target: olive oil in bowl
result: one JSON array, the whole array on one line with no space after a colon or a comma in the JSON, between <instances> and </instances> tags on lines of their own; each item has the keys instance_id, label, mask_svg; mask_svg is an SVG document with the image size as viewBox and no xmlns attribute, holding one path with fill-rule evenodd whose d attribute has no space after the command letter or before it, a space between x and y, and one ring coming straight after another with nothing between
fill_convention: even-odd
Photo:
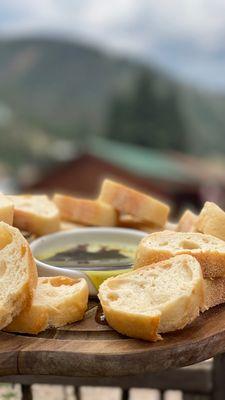
<instances>
[{"instance_id":1,"label":"olive oil in bowl","mask_svg":"<svg viewBox=\"0 0 225 400\"><path fill-rule=\"evenodd\" d=\"M40 254L39 259L45 263L61 268L77 269L82 270L96 270L121 269L130 268L133 263L136 247L132 246L125 246L118 243L103 243L91 242L93 243L76 244L67 248L57 249L51 254Z\"/></svg>"},{"instance_id":2,"label":"olive oil in bowl","mask_svg":"<svg viewBox=\"0 0 225 400\"><path fill-rule=\"evenodd\" d=\"M118 228L77 228L73 230L65 232L60 232L42 237L35 240L30 244L37 264L39 276L48 276L65 275L74 278L78 278L82 277L88 281L90 295L97 295L99 285L106 279L131 270L134 260L136 249L140 241L146 234L142 232L130 229Z\"/></svg>"}]
</instances>

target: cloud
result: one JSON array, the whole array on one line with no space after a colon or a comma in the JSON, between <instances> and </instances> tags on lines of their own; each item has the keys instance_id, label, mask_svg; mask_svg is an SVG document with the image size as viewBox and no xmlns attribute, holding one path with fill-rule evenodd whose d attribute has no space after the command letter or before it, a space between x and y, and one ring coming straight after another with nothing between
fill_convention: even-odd
<instances>
[{"instance_id":1,"label":"cloud","mask_svg":"<svg viewBox=\"0 0 225 400\"><path fill-rule=\"evenodd\" d=\"M85 39L118 51L136 54L146 59L152 60L184 75L188 74L187 62L191 62L191 73L192 79L195 74L197 79L201 78L200 70L207 62L207 77L212 67L212 77L215 64L218 71L219 59L225 55L225 4L224 0L120 0L107 1L103 0L0 0L0 31L9 34L50 33L67 35L72 37Z\"/></svg>"},{"instance_id":2,"label":"cloud","mask_svg":"<svg viewBox=\"0 0 225 400\"><path fill-rule=\"evenodd\" d=\"M93 36L100 41L110 40L111 44L117 47L117 32L126 37L128 33L141 40L143 35L146 40L149 35L155 43L161 40L177 38L178 34L180 39L193 41L195 45L208 49L216 45L223 40L222 34L225 33L225 2L221 0L173 0L115 0L111 1L99 0L10 0L0 0L1 30L8 32L24 32L32 30L52 30L60 32L67 32L72 35L81 34Z\"/></svg>"},{"instance_id":3,"label":"cloud","mask_svg":"<svg viewBox=\"0 0 225 400\"><path fill-rule=\"evenodd\" d=\"M10 34L20 33L23 34L27 32L31 32L35 30L41 30L45 27L49 25L50 27L54 25L58 17L58 11L54 0L11 0L10 2L6 0L0 0L0 30L5 33Z\"/></svg>"}]
</instances>

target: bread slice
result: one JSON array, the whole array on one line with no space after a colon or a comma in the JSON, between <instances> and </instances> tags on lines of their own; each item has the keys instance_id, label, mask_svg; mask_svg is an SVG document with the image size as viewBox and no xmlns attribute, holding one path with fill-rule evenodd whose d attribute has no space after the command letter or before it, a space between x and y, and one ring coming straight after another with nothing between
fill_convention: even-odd
<instances>
[{"instance_id":1,"label":"bread slice","mask_svg":"<svg viewBox=\"0 0 225 400\"><path fill-rule=\"evenodd\" d=\"M18 315L24 307L29 307L31 303L33 295L33 290L37 282L37 270L28 244L18 229L12 227L4 222L0 222L0 301L0 329L1 329L8 325L16 315Z\"/></svg>"},{"instance_id":2,"label":"bread slice","mask_svg":"<svg viewBox=\"0 0 225 400\"><path fill-rule=\"evenodd\" d=\"M1 193L0 194L0 221L2 221L10 225L12 225L13 221L14 207L12 202L8 197Z\"/></svg>"},{"instance_id":3,"label":"bread slice","mask_svg":"<svg viewBox=\"0 0 225 400\"><path fill-rule=\"evenodd\" d=\"M51 233L59 230L60 226L60 219L58 210L54 203L45 195L14 195L9 197L14 205L14 214L13 225L21 229L35 234L39 236Z\"/></svg>"},{"instance_id":4,"label":"bread slice","mask_svg":"<svg viewBox=\"0 0 225 400\"><path fill-rule=\"evenodd\" d=\"M117 331L128 336L153 341L159 339L158 334L181 329L192 321L199 315L199 311L204 302L203 279L200 265L194 257L187 255L182 255L143 268L108 279L102 283L99 289L99 298L108 323Z\"/></svg>"},{"instance_id":5,"label":"bread slice","mask_svg":"<svg viewBox=\"0 0 225 400\"><path fill-rule=\"evenodd\" d=\"M52 277L38 278L38 283L31 307L25 310L13 320L11 324L5 328L6 331L23 333L36 334L50 327L59 327L69 323L75 322L82 319L87 308L88 296L88 286L85 279L72 279L68 277L60 276Z\"/></svg>"},{"instance_id":6,"label":"bread slice","mask_svg":"<svg viewBox=\"0 0 225 400\"><path fill-rule=\"evenodd\" d=\"M102 201L109 204L121 213L132 215L140 221L149 222L159 226L164 226L167 220L169 212L169 206L162 202L143 193L116 182L106 179L105 179L102 186L99 198Z\"/></svg>"},{"instance_id":7,"label":"bread slice","mask_svg":"<svg viewBox=\"0 0 225 400\"><path fill-rule=\"evenodd\" d=\"M140 230L143 230L149 232L153 232L161 230L162 228L155 224L151 223L143 223L143 221L139 219L132 216L133 215L125 214L121 213L118 217L118 226L128 228Z\"/></svg>"},{"instance_id":8,"label":"bread slice","mask_svg":"<svg viewBox=\"0 0 225 400\"><path fill-rule=\"evenodd\" d=\"M200 311L204 311L210 308L225 302L225 278L219 278L211 279L207 278L209 279L204 279L204 286L205 298L204 305Z\"/></svg>"},{"instance_id":9,"label":"bread slice","mask_svg":"<svg viewBox=\"0 0 225 400\"><path fill-rule=\"evenodd\" d=\"M54 194L53 200L58 208L62 219L86 225L99 226L115 226L117 223L117 214L113 207L97 200L82 199L64 195L60 194Z\"/></svg>"},{"instance_id":10,"label":"bread slice","mask_svg":"<svg viewBox=\"0 0 225 400\"><path fill-rule=\"evenodd\" d=\"M198 216L190 210L188 209L184 211L184 212L180 218L177 225L176 230L182 232L195 232L197 231L196 227L196 223L198 218Z\"/></svg>"},{"instance_id":11,"label":"bread slice","mask_svg":"<svg viewBox=\"0 0 225 400\"><path fill-rule=\"evenodd\" d=\"M199 233L195 233L191 232L187 233L182 232L162 231L163 232L152 233L141 240L136 253L135 262L135 268L139 268L180 254L189 254L195 257L201 265L204 278L225 277L225 242L210 235L206 235Z\"/></svg>"},{"instance_id":12,"label":"bread slice","mask_svg":"<svg viewBox=\"0 0 225 400\"><path fill-rule=\"evenodd\" d=\"M216 237L225 241L225 212L218 206L215 203L211 202L206 202L203 207L196 222L196 224L197 230L203 233L212 235Z\"/></svg>"},{"instance_id":13,"label":"bread slice","mask_svg":"<svg viewBox=\"0 0 225 400\"><path fill-rule=\"evenodd\" d=\"M151 233L161 231L165 229L170 230L176 230L177 225L174 223L167 221L164 227L161 227L155 224L151 223L145 223L134 217L128 214L120 214L118 217L118 226L133 229L139 230L143 231L147 233Z\"/></svg>"}]
</instances>

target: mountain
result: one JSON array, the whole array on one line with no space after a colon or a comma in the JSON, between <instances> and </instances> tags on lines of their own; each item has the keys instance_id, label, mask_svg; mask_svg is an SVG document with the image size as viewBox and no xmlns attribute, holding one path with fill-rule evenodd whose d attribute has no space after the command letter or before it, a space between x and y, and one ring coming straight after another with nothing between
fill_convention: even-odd
<instances>
[{"instance_id":1,"label":"mountain","mask_svg":"<svg viewBox=\"0 0 225 400\"><path fill-rule=\"evenodd\" d=\"M10 157L15 164L25 159L30 160L53 142L47 138L60 137L82 141L90 135L103 135L123 141L151 147L173 149L199 154L225 151L225 100L224 96L198 90L175 81L163 73L137 61L106 53L85 44L53 39L35 38L0 40L0 157L5 158Z\"/></svg>"},{"instance_id":2,"label":"mountain","mask_svg":"<svg viewBox=\"0 0 225 400\"><path fill-rule=\"evenodd\" d=\"M0 85L1 99L12 109L16 116L30 123L46 127L55 134L63 133L69 136L74 134L75 130L84 129L90 129L97 133L102 126L102 116L106 110L108 100L119 90L126 90L138 71L139 66L135 63L108 55L90 47L72 42L38 39L25 39L21 40L8 40L0 41Z\"/></svg>"}]
</instances>

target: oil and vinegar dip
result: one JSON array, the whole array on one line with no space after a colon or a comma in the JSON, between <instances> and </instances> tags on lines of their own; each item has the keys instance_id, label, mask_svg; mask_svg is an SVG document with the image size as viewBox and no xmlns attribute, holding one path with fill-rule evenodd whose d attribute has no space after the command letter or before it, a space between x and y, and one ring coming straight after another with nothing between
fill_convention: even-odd
<instances>
[{"instance_id":1,"label":"oil and vinegar dip","mask_svg":"<svg viewBox=\"0 0 225 400\"><path fill-rule=\"evenodd\" d=\"M136 246L128 246L118 243L108 243L110 242L102 243L93 242L89 243L76 244L66 248L59 248L47 253L39 254L39 260L51 265L62 268L85 270L98 270L121 269L130 268L133 263L136 249Z\"/></svg>"}]
</instances>

